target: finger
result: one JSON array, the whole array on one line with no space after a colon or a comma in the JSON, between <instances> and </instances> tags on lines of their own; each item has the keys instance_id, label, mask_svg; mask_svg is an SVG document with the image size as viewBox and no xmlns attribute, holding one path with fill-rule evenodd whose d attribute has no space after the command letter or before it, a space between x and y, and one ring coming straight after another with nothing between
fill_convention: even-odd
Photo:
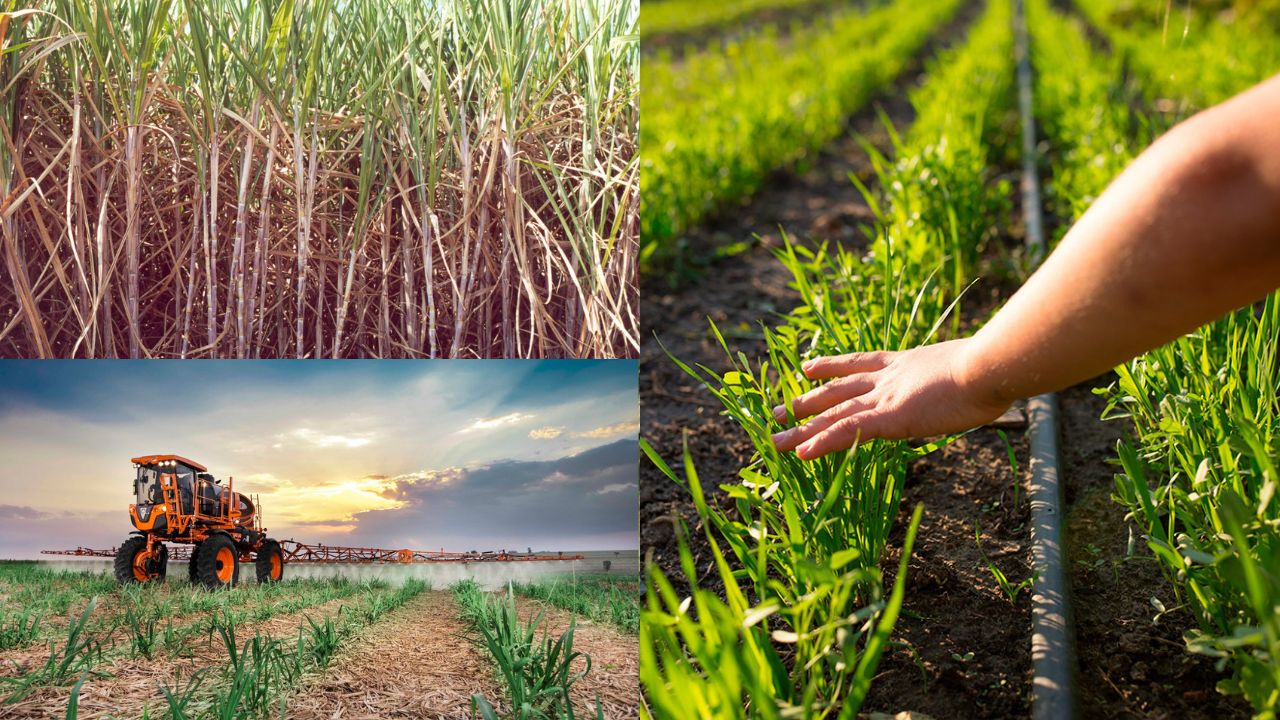
<instances>
[{"instance_id":1,"label":"finger","mask_svg":"<svg viewBox=\"0 0 1280 720\"><path fill-rule=\"evenodd\" d=\"M837 379L792 400L792 411L796 419L817 415L842 402L864 394L874 388L874 380L873 376L862 374ZM774 407L774 418L781 423L786 420L786 406Z\"/></svg>"},{"instance_id":2,"label":"finger","mask_svg":"<svg viewBox=\"0 0 1280 720\"><path fill-rule=\"evenodd\" d=\"M775 447L781 451L790 451L833 425L844 417L867 409L873 404L862 398L854 398L836 406L800 425L778 433L773 436Z\"/></svg>"},{"instance_id":3,"label":"finger","mask_svg":"<svg viewBox=\"0 0 1280 720\"><path fill-rule=\"evenodd\" d=\"M796 448L797 456L806 461L815 459L834 452L847 450L857 442L863 442L880 437L879 430L880 422L878 416L871 412L864 412L860 414L847 415Z\"/></svg>"},{"instance_id":4,"label":"finger","mask_svg":"<svg viewBox=\"0 0 1280 720\"><path fill-rule=\"evenodd\" d=\"M816 358L803 363L802 368L808 378L813 379L823 379L882 369L887 365L892 353L884 351L868 351Z\"/></svg>"}]
</instances>

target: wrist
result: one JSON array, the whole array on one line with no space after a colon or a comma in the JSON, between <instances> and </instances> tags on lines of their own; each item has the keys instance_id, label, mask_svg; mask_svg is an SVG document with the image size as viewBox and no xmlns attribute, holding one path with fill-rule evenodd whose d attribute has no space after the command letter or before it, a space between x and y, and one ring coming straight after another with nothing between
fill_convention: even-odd
<instances>
[{"instance_id":1,"label":"wrist","mask_svg":"<svg viewBox=\"0 0 1280 720\"><path fill-rule=\"evenodd\" d=\"M981 330L974 335L963 340L959 351L955 356L952 369L953 380L966 396L970 397L980 406L1003 410L1022 397L1009 382L1008 375L994 358Z\"/></svg>"}]
</instances>

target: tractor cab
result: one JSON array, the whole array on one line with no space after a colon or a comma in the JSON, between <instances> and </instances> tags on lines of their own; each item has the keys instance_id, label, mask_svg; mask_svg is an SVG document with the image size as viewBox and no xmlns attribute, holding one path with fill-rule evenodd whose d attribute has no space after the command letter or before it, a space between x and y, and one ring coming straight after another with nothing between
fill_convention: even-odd
<instances>
[{"instance_id":1,"label":"tractor cab","mask_svg":"<svg viewBox=\"0 0 1280 720\"><path fill-rule=\"evenodd\" d=\"M138 530L165 534L170 528L169 517L180 514L189 515L194 512L194 499L197 495L199 483L198 476L205 473L206 467L182 457L171 455L157 455L134 458L135 476L134 486L136 503L131 509L131 519ZM167 494L173 502L166 500Z\"/></svg>"}]
</instances>

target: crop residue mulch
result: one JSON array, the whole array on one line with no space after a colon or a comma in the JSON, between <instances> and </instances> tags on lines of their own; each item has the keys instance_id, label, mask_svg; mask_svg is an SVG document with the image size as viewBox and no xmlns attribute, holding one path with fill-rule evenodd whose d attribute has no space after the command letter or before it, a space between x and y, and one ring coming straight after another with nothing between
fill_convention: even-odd
<instances>
[{"instance_id":1,"label":"crop residue mulch","mask_svg":"<svg viewBox=\"0 0 1280 720\"><path fill-rule=\"evenodd\" d=\"M1215 683L1224 676L1215 670L1213 659L1187 653L1181 633L1197 624L1188 611L1174 611L1153 622L1157 612L1150 600L1154 595L1170 608L1175 606L1170 582L1159 569L1138 528L1124 518L1126 510L1110 498L1116 466L1111 464L1117 442L1128 430L1127 420L1099 421L1106 401L1090 391L1115 379L1110 375L1077 385L1060 394L1062 413L1062 465L1068 508L1066 545L1070 569L1079 671L1078 682L1082 717L1115 720L1138 717L1156 720L1204 720L1250 716L1248 705L1240 696L1228 697L1216 692ZM1127 560L1130 528L1135 535L1134 556Z\"/></svg>"},{"instance_id":2,"label":"crop residue mulch","mask_svg":"<svg viewBox=\"0 0 1280 720\"><path fill-rule=\"evenodd\" d=\"M639 717L639 638L602 623L598 623L533 599L517 597L517 611L523 621L529 621L539 613L543 613L544 622L539 631L539 638L544 628L555 637L568 629L571 620L575 620L573 648L591 657L591 668L588 674L574 684L570 691L577 717L595 718L597 697L607 719L620 720ZM575 674L585 668L585 661L578 659L572 665Z\"/></svg>"},{"instance_id":3,"label":"crop residue mulch","mask_svg":"<svg viewBox=\"0 0 1280 720\"><path fill-rule=\"evenodd\" d=\"M427 591L381 619L378 623L346 646L332 661L327 671L309 682L288 700L288 717L303 720L331 719L372 720L378 718L471 719L471 695L481 693L500 710L497 701L502 697L488 659L466 635L457 604L447 591Z\"/></svg>"},{"instance_id":4,"label":"crop residue mulch","mask_svg":"<svg viewBox=\"0 0 1280 720\"><path fill-rule=\"evenodd\" d=\"M140 717L146 707L153 713L166 707L161 687L184 683L200 668L221 667L229 660L220 636L196 635L184 649L190 653L182 657L168 656L158 647L154 659L121 657L92 669L105 675L88 678L82 687L79 698L79 718ZM247 621L237 624L236 639L241 645L256 633L286 640L295 635L306 617L318 619L335 615L343 604L351 604L351 598L339 598L293 613L279 615L260 622ZM0 718L65 718L69 687L46 687L37 690L27 698L14 704L0 705Z\"/></svg>"}]
</instances>

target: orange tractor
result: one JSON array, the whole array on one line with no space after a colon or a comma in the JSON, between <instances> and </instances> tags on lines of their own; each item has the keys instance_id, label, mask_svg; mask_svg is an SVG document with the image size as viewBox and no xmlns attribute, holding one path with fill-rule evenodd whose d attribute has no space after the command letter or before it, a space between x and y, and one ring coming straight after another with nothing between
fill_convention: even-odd
<instances>
[{"instance_id":1,"label":"orange tractor","mask_svg":"<svg viewBox=\"0 0 1280 720\"><path fill-rule=\"evenodd\" d=\"M238 582L241 562L254 562L258 582L277 582L283 577L284 557L280 543L267 537L258 517L256 502L232 489L231 481L225 487L200 464L177 455L149 455L131 459L136 469L135 487L136 503L129 506L130 519L137 531L119 547L114 559L114 573L122 584L164 581L169 557L165 541L193 545L189 563L189 575L192 582L214 589L232 586Z\"/></svg>"}]
</instances>

